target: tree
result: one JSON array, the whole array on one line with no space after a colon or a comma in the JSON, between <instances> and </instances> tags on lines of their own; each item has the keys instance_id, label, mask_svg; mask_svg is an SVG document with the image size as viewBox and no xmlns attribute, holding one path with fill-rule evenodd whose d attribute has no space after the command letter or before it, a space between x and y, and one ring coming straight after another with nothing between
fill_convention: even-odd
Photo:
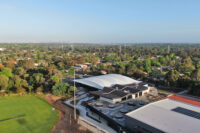
<instances>
[{"instance_id":1,"label":"tree","mask_svg":"<svg viewBox=\"0 0 200 133\"><path fill-rule=\"evenodd\" d=\"M169 56L170 59L172 60L176 59L174 52L173 54L172 52Z\"/></svg>"},{"instance_id":2,"label":"tree","mask_svg":"<svg viewBox=\"0 0 200 133\"><path fill-rule=\"evenodd\" d=\"M60 78L58 76L54 75L50 77L50 79L53 83L57 83L60 82Z\"/></svg>"},{"instance_id":3,"label":"tree","mask_svg":"<svg viewBox=\"0 0 200 133\"><path fill-rule=\"evenodd\" d=\"M12 70L13 69L7 68L2 68L0 72L0 75L4 75L9 78L13 77Z\"/></svg>"},{"instance_id":4,"label":"tree","mask_svg":"<svg viewBox=\"0 0 200 133\"><path fill-rule=\"evenodd\" d=\"M65 95L68 87L69 87L69 84L68 83L60 82L61 83L57 83L53 86L52 91L53 89L53 94L58 96L59 95Z\"/></svg>"},{"instance_id":5,"label":"tree","mask_svg":"<svg viewBox=\"0 0 200 133\"><path fill-rule=\"evenodd\" d=\"M116 69L117 73L124 74L122 73L126 73L126 69L125 64L121 63L119 63L116 65ZM104 70L105 70L105 69L104 68Z\"/></svg>"},{"instance_id":6,"label":"tree","mask_svg":"<svg viewBox=\"0 0 200 133\"><path fill-rule=\"evenodd\" d=\"M147 73L141 70L136 68L137 69L133 69L132 71L133 75L132 73L133 77L137 78L141 78L142 79L146 77L147 75Z\"/></svg>"},{"instance_id":7,"label":"tree","mask_svg":"<svg viewBox=\"0 0 200 133\"><path fill-rule=\"evenodd\" d=\"M15 72L16 76L17 75L21 76L26 73L25 72L24 68L20 67L19 67L17 68L16 68L14 72Z\"/></svg>"},{"instance_id":8,"label":"tree","mask_svg":"<svg viewBox=\"0 0 200 133\"><path fill-rule=\"evenodd\" d=\"M107 68L108 73L114 73L115 71L115 67L114 67L111 65L110 64Z\"/></svg>"},{"instance_id":9,"label":"tree","mask_svg":"<svg viewBox=\"0 0 200 133\"><path fill-rule=\"evenodd\" d=\"M47 69L49 77L53 75L55 75L61 79L63 78L62 72L56 69L56 67L54 65L47 68Z\"/></svg>"},{"instance_id":10,"label":"tree","mask_svg":"<svg viewBox=\"0 0 200 133\"><path fill-rule=\"evenodd\" d=\"M81 64L85 63L85 58L82 56L77 56L75 59L75 60L77 64Z\"/></svg>"},{"instance_id":11,"label":"tree","mask_svg":"<svg viewBox=\"0 0 200 133\"><path fill-rule=\"evenodd\" d=\"M43 86L40 86L36 88L36 93L40 94L41 93L42 93L44 89Z\"/></svg>"},{"instance_id":12,"label":"tree","mask_svg":"<svg viewBox=\"0 0 200 133\"><path fill-rule=\"evenodd\" d=\"M200 62L199 60L196 64L196 67L199 68L200 68Z\"/></svg>"},{"instance_id":13,"label":"tree","mask_svg":"<svg viewBox=\"0 0 200 133\"><path fill-rule=\"evenodd\" d=\"M68 95L69 94L73 92L74 92L74 90L76 91L77 90L76 86L75 89L74 86L69 86L67 90Z\"/></svg>"},{"instance_id":14,"label":"tree","mask_svg":"<svg viewBox=\"0 0 200 133\"><path fill-rule=\"evenodd\" d=\"M163 57L159 57L158 59L161 64L164 65L166 64L166 59Z\"/></svg>"},{"instance_id":15,"label":"tree","mask_svg":"<svg viewBox=\"0 0 200 133\"><path fill-rule=\"evenodd\" d=\"M22 88L29 89L29 86L26 80L22 79L17 75L14 75L11 79L10 77L8 88L10 89L14 89L15 92L18 88Z\"/></svg>"},{"instance_id":16,"label":"tree","mask_svg":"<svg viewBox=\"0 0 200 133\"><path fill-rule=\"evenodd\" d=\"M0 75L0 86L1 90L7 90L8 88L8 84L9 78L8 77L4 75Z\"/></svg>"},{"instance_id":17,"label":"tree","mask_svg":"<svg viewBox=\"0 0 200 133\"><path fill-rule=\"evenodd\" d=\"M64 63L62 62L60 62L56 65L58 65L59 69L64 70L65 66L64 68Z\"/></svg>"},{"instance_id":18,"label":"tree","mask_svg":"<svg viewBox=\"0 0 200 133\"><path fill-rule=\"evenodd\" d=\"M144 67L146 72L150 73L151 71L151 60L150 59L146 59L145 62L145 66Z\"/></svg>"},{"instance_id":19,"label":"tree","mask_svg":"<svg viewBox=\"0 0 200 133\"><path fill-rule=\"evenodd\" d=\"M132 75L135 69L137 68L135 64L129 63L128 65L127 63L126 70L127 68L127 73L128 75Z\"/></svg>"},{"instance_id":20,"label":"tree","mask_svg":"<svg viewBox=\"0 0 200 133\"><path fill-rule=\"evenodd\" d=\"M68 74L69 76L73 76L74 74L74 68L70 68L69 70L68 68Z\"/></svg>"},{"instance_id":21,"label":"tree","mask_svg":"<svg viewBox=\"0 0 200 133\"><path fill-rule=\"evenodd\" d=\"M192 82L190 77L186 75L181 75L183 76L180 76L177 83L178 87L185 88L191 88L191 87L193 83L194 82Z\"/></svg>"},{"instance_id":22,"label":"tree","mask_svg":"<svg viewBox=\"0 0 200 133\"><path fill-rule=\"evenodd\" d=\"M151 61L151 65L154 66L160 66L162 65L158 62L159 61L154 59L152 60Z\"/></svg>"},{"instance_id":23,"label":"tree","mask_svg":"<svg viewBox=\"0 0 200 133\"><path fill-rule=\"evenodd\" d=\"M33 76L30 77L30 81L33 86L38 86L42 85L45 81L45 78L44 78L42 73L34 73Z\"/></svg>"},{"instance_id":24,"label":"tree","mask_svg":"<svg viewBox=\"0 0 200 133\"><path fill-rule=\"evenodd\" d=\"M20 60L18 64L20 65L18 66L20 66L26 69L26 70L31 69L35 68L34 67L34 60Z\"/></svg>"},{"instance_id":25,"label":"tree","mask_svg":"<svg viewBox=\"0 0 200 133\"><path fill-rule=\"evenodd\" d=\"M193 80L198 81L200 81L200 68L198 69L197 69L194 71L193 72L191 76Z\"/></svg>"},{"instance_id":26,"label":"tree","mask_svg":"<svg viewBox=\"0 0 200 133\"><path fill-rule=\"evenodd\" d=\"M20 94L26 94L26 89L24 88L17 88L17 93Z\"/></svg>"},{"instance_id":27,"label":"tree","mask_svg":"<svg viewBox=\"0 0 200 133\"><path fill-rule=\"evenodd\" d=\"M188 55L188 58L187 56L179 66L179 70L184 73L190 75L190 74L195 68L192 61L190 57Z\"/></svg>"},{"instance_id":28,"label":"tree","mask_svg":"<svg viewBox=\"0 0 200 133\"><path fill-rule=\"evenodd\" d=\"M29 85L28 87L29 93L31 93L33 88L33 86Z\"/></svg>"},{"instance_id":29,"label":"tree","mask_svg":"<svg viewBox=\"0 0 200 133\"><path fill-rule=\"evenodd\" d=\"M165 78L167 85L172 86L176 86L177 82L178 78L179 80L180 73L178 71L174 70L170 70L166 75Z\"/></svg>"},{"instance_id":30,"label":"tree","mask_svg":"<svg viewBox=\"0 0 200 133\"><path fill-rule=\"evenodd\" d=\"M17 88L21 88L22 86L22 81L21 83L22 79L17 75L14 75L14 79L13 77L14 81L13 79L14 83L14 87Z\"/></svg>"}]
</instances>

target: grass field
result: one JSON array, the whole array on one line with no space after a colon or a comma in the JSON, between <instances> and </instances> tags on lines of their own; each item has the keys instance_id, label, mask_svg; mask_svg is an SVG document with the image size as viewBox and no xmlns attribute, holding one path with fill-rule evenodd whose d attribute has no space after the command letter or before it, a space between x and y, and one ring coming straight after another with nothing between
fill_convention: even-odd
<instances>
[{"instance_id":1,"label":"grass field","mask_svg":"<svg viewBox=\"0 0 200 133\"><path fill-rule=\"evenodd\" d=\"M51 130L53 126L58 120L58 114L56 110L52 110L52 106L48 104L45 100L35 97L37 96L32 96L26 95L28 96L10 96L0 97L0 133L49 133Z\"/></svg>"}]
</instances>

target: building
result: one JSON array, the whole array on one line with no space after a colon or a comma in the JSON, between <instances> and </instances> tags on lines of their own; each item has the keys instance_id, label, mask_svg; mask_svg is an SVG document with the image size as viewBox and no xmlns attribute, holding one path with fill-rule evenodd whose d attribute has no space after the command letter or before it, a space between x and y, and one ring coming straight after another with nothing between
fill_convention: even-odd
<instances>
[{"instance_id":1,"label":"building","mask_svg":"<svg viewBox=\"0 0 200 133\"><path fill-rule=\"evenodd\" d=\"M200 129L200 100L195 99L184 96L174 95L172 95L165 99L154 103L147 104L147 105L128 113L125 115L125 119L126 127L133 132L137 132L156 133L161 133L165 132L172 133L199 133Z\"/></svg>"},{"instance_id":2,"label":"building","mask_svg":"<svg viewBox=\"0 0 200 133\"><path fill-rule=\"evenodd\" d=\"M118 85L118 84L112 87L104 87L104 89L99 91L91 91L90 93L95 96L96 96L101 99L99 100L110 102L108 103L113 103L113 104L128 100L129 99L135 99L145 95L145 94L149 93L150 89L151 88L147 85L149 84L141 83L133 83L135 84L123 85Z\"/></svg>"},{"instance_id":3,"label":"building","mask_svg":"<svg viewBox=\"0 0 200 133\"><path fill-rule=\"evenodd\" d=\"M7 49L5 48L0 48L0 51L5 51Z\"/></svg>"},{"instance_id":4,"label":"building","mask_svg":"<svg viewBox=\"0 0 200 133\"><path fill-rule=\"evenodd\" d=\"M108 103L113 103L113 104L128 100L129 99L135 99L143 96L148 93L153 91L155 88L150 86L147 84L119 74L106 74L104 75L91 77L87 78L79 79L75 80L76 83L82 84L82 85L91 87L96 89L98 91L90 91L90 94L94 95L96 98L100 98L100 100L110 102Z\"/></svg>"},{"instance_id":5,"label":"building","mask_svg":"<svg viewBox=\"0 0 200 133\"><path fill-rule=\"evenodd\" d=\"M138 81L128 77L118 74L107 74L105 75L95 76L86 78L78 79L75 80L75 82L83 85L91 87L96 89L101 90L105 87L111 87L117 84L120 85L125 85L137 83L139 83L142 81Z\"/></svg>"},{"instance_id":6,"label":"building","mask_svg":"<svg viewBox=\"0 0 200 133\"><path fill-rule=\"evenodd\" d=\"M104 75L108 73L104 70L101 70L101 74Z\"/></svg>"},{"instance_id":7,"label":"building","mask_svg":"<svg viewBox=\"0 0 200 133\"><path fill-rule=\"evenodd\" d=\"M87 69L87 65L81 64L76 64L78 65L74 65L74 69L77 71L87 70L85 69Z\"/></svg>"}]
</instances>

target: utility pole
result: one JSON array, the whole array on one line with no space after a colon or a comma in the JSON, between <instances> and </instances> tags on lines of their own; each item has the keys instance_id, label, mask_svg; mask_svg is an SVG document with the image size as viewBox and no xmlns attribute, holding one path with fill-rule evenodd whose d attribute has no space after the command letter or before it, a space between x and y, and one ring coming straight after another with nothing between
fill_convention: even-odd
<instances>
[{"instance_id":1,"label":"utility pole","mask_svg":"<svg viewBox=\"0 0 200 133\"><path fill-rule=\"evenodd\" d=\"M74 49L73 45L71 45L72 53L74 50Z\"/></svg>"},{"instance_id":2,"label":"utility pole","mask_svg":"<svg viewBox=\"0 0 200 133\"><path fill-rule=\"evenodd\" d=\"M74 118L76 121L76 101L75 88L75 68L74 70Z\"/></svg>"},{"instance_id":3,"label":"utility pole","mask_svg":"<svg viewBox=\"0 0 200 133\"><path fill-rule=\"evenodd\" d=\"M168 44L168 55L170 52L170 46Z\"/></svg>"},{"instance_id":4,"label":"utility pole","mask_svg":"<svg viewBox=\"0 0 200 133\"><path fill-rule=\"evenodd\" d=\"M118 56L120 56L120 63L121 61L121 46L120 44L119 49L120 50Z\"/></svg>"},{"instance_id":5,"label":"utility pole","mask_svg":"<svg viewBox=\"0 0 200 133\"><path fill-rule=\"evenodd\" d=\"M126 47L126 43L125 45L124 52L126 60L127 62L127 54Z\"/></svg>"}]
</instances>

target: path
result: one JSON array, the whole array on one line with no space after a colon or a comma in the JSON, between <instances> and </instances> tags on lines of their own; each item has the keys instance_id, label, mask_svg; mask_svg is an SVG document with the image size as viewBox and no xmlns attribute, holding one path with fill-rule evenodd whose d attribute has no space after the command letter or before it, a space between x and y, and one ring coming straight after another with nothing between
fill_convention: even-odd
<instances>
[{"instance_id":1,"label":"path","mask_svg":"<svg viewBox=\"0 0 200 133\"><path fill-rule=\"evenodd\" d=\"M57 97L53 96L50 94L49 94L45 96L45 99L59 111L59 122L53 127L55 128L53 128L51 133L92 133L84 127L78 124L77 125L77 121L73 119L73 109L63 104L61 99Z\"/></svg>"}]
</instances>

